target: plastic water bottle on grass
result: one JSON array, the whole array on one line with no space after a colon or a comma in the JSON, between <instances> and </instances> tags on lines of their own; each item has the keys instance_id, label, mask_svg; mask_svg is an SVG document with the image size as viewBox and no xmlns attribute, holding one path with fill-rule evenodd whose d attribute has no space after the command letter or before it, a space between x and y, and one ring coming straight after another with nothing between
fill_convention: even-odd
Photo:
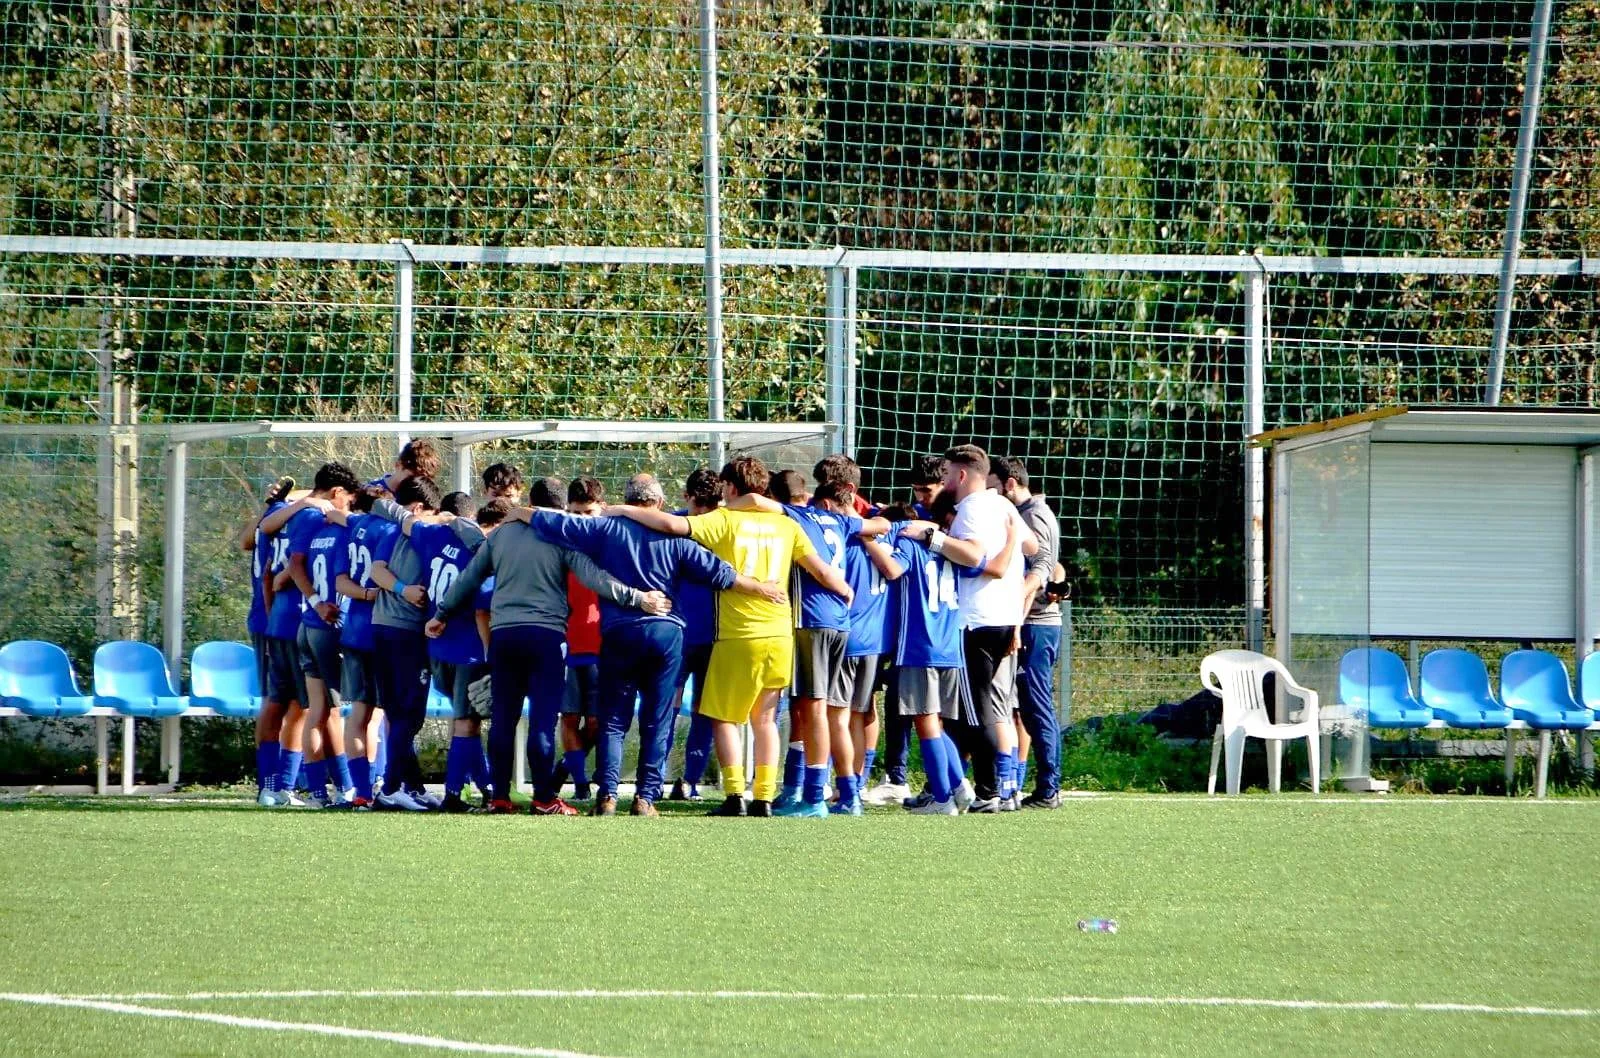
<instances>
[{"instance_id":1,"label":"plastic water bottle on grass","mask_svg":"<svg viewBox=\"0 0 1600 1058\"><path fill-rule=\"evenodd\" d=\"M1080 932L1091 933L1115 934L1118 930L1118 924L1116 920L1103 918L1093 918L1077 921L1077 927Z\"/></svg>"}]
</instances>

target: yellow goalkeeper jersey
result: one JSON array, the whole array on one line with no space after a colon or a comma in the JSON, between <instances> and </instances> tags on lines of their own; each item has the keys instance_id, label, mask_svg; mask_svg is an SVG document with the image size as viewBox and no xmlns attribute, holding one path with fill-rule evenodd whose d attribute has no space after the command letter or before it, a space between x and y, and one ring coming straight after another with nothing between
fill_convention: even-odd
<instances>
[{"instance_id":1,"label":"yellow goalkeeper jersey","mask_svg":"<svg viewBox=\"0 0 1600 1058\"><path fill-rule=\"evenodd\" d=\"M721 508L715 511L687 518L692 538L735 567L736 572L767 583L787 584L793 561L816 552L796 522L784 514ZM780 605L746 592L720 591L717 614L717 639L751 639L793 635L793 622L790 604Z\"/></svg>"}]
</instances>

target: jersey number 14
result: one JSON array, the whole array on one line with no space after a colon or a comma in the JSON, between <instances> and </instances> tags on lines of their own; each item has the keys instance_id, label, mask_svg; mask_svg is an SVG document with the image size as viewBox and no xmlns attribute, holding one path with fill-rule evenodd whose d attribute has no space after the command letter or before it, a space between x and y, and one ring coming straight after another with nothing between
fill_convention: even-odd
<instances>
[{"instance_id":1,"label":"jersey number 14","mask_svg":"<svg viewBox=\"0 0 1600 1058\"><path fill-rule=\"evenodd\" d=\"M958 609L959 605L954 573L950 565L929 559L925 564L926 605L929 612L936 613L941 609L941 603L948 609Z\"/></svg>"}]
</instances>

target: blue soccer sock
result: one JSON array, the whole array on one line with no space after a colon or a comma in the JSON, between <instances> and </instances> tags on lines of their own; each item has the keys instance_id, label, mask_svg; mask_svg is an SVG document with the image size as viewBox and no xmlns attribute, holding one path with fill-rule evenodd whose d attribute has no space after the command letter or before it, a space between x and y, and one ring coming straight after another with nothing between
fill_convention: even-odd
<instances>
[{"instance_id":1,"label":"blue soccer sock","mask_svg":"<svg viewBox=\"0 0 1600 1058\"><path fill-rule=\"evenodd\" d=\"M575 791L589 785L590 780L586 771L587 755L586 751L579 749L566 751L563 756L563 765L571 777Z\"/></svg>"},{"instance_id":2,"label":"blue soccer sock","mask_svg":"<svg viewBox=\"0 0 1600 1058\"><path fill-rule=\"evenodd\" d=\"M280 753L280 763L276 787L277 792L288 793L296 789L296 783L303 757L303 752L285 750Z\"/></svg>"},{"instance_id":3,"label":"blue soccer sock","mask_svg":"<svg viewBox=\"0 0 1600 1058\"><path fill-rule=\"evenodd\" d=\"M349 761L349 767L352 779L352 784L356 792L356 797L371 801L373 786L371 764L364 754Z\"/></svg>"},{"instance_id":4,"label":"blue soccer sock","mask_svg":"<svg viewBox=\"0 0 1600 1058\"><path fill-rule=\"evenodd\" d=\"M345 753L335 754L331 761L331 777L337 785L337 793L341 796L353 787L353 779L349 764L349 758Z\"/></svg>"},{"instance_id":5,"label":"blue soccer sock","mask_svg":"<svg viewBox=\"0 0 1600 1058\"><path fill-rule=\"evenodd\" d=\"M803 801L807 804L819 804L823 803L828 770L826 766L804 766L802 783L803 789Z\"/></svg>"},{"instance_id":6,"label":"blue soccer sock","mask_svg":"<svg viewBox=\"0 0 1600 1058\"><path fill-rule=\"evenodd\" d=\"M1001 751L997 753L996 764L997 790L1001 798L1009 798L1014 791L1014 753L1010 751Z\"/></svg>"},{"instance_id":7,"label":"blue soccer sock","mask_svg":"<svg viewBox=\"0 0 1600 1058\"><path fill-rule=\"evenodd\" d=\"M1026 755L1014 760L1015 782L1015 787L1018 792L1025 790L1029 767L1029 761Z\"/></svg>"},{"instance_id":8,"label":"blue soccer sock","mask_svg":"<svg viewBox=\"0 0 1600 1058\"><path fill-rule=\"evenodd\" d=\"M464 736L453 736L448 746L446 764L445 791L447 796L453 795L459 797L469 777L471 765L471 738Z\"/></svg>"},{"instance_id":9,"label":"blue soccer sock","mask_svg":"<svg viewBox=\"0 0 1600 1058\"><path fill-rule=\"evenodd\" d=\"M472 736L475 751L472 761L473 772L471 778L486 799L490 798L490 771L485 748L481 738L477 736Z\"/></svg>"},{"instance_id":10,"label":"blue soccer sock","mask_svg":"<svg viewBox=\"0 0 1600 1058\"><path fill-rule=\"evenodd\" d=\"M864 765L859 777L861 786L864 786L870 779L876 759L876 748L867 748L864 754Z\"/></svg>"},{"instance_id":11,"label":"blue soccer sock","mask_svg":"<svg viewBox=\"0 0 1600 1058\"><path fill-rule=\"evenodd\" d=\"M326 792L328 775L328 762L324 759L305 763L305 777L309 791L314 796L325 796Z\"/></svg>"},{"instance_id":12,"label":"blue soccer sock","mask_svg":"<svg viewBox=\"0 0 1600 1058\"><path fill-rule=\"evenodd\" d=\"M702 778L706 778L706 763L710 758L710 738L702 738L699 729L703 725L710 736L710 720L697 714L690 721L690 739L683 746L683 780L691 786L698 786Z\"/></svg>"},{"instance_id":13,"label":"blue soccer sock","mask_svg":"<svg viewBox=\"0 0 1600 1058\"><path fill-rule=\"evenodd\" d=\"M942 732L941 737L944 747L944 756L947 775L947 780L952 792L959 788L966 777L959 748L947 732Z\"/></svg>"},{"instance_id":14,"label":"blue soccer sock","mask_svg":"<svg viewBox=\"0 0 1600 1058\"><path fill-rule=\"evenodd\" d=\"M928 792L936 801L945 802L949 800L952 794L949 765L946 756L946 747L944 738L923 738L919 740L922 759L926 770L928 782Z\"/></svg>"},{"instance_id":15,"label":"blue soccer sock","mask_svg":"<svg viewBox=\"0 0 1600 1058\"><path fill-rule=\"evenodd\" d=\"M275 739L258 744L256 751L256 764L258 793L275 791L278 773L281 763L281 743Z\"/></svg>"},{"instance_id":16,"label":"blue soccer sock","mask_svg":"<svg viewBox=\"0 0 1600 1058\"><path fill-rule=\"evenodd\" d=\"M790 741L786 752L783 770L782 791L791 797L798 795L803 782L803 774L810 771L805 766L805 755L803 743Z\"/></svg>"}]
</instances>

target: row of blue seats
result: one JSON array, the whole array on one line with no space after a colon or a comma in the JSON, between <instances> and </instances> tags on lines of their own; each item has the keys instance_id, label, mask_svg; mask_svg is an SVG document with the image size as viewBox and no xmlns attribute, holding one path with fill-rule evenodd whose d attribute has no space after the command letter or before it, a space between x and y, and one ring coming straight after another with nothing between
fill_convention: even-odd
<instances>
[{"instance_id":1,"label":"row of blue seats","mask_svg":"<svg viewBox=\"0 0 1600 1058\"><path fill-rule=\"evenodd\" d=\"M31 717L79 717L98 713L153 720L199 714L253 719L263 706L254 649L242 643L217 641L200 644L191 657L190 694L181 694L162 652L148 643L121 640L100 645L93 658L92 695L81 692L67 654L59 645L41 641L14 641L0 648L0 705Z\"/></svg>"},{"instance_id":2,"label":"row of blue seats","mask_svg":"<svg viewBox=\"0 0 1600 1058\"><path fill-rule=\"evenodd\" d=\"M59 645L41 641L15 641L0 648L0 707L33 717L77 717L93 715L156 719L200 715L254 718L263 705L255 652L248 644L216 640L198 645L190 659L190 694L181 695L164 656L156 647L141 642L120 641L103 644L96 650L93 662L93 694L85 695L80 690L68 656ZM426 715L435 718L452 717L451 701L430 683ZM686 688L682 707L687 714L692 701L692 688Z\"/></svg>"},{"instance_id":3,"label":"row of blue seats","mask_svg":"<svg viewBox=\"0 0 1600 1058\"><path fill-rule=\"evenodd\" d=\"M1341 658L1339 679L1340 699L1345 705L1366 711L1369 727L1408 729L1428 728L1499 729L1518 727L1544 731L1585 729L1595 725L1600 703L1600 652L1585 657L1579 671L1579 696L1575 697L1567 670L1560 658L1546 651L1523 649L1507 654L1501 662L1498 696L1492 688L1487 665L1471 651L1452 648L1431 651L1422 658L1419 677L1420 695L1413 693L1408 668L1398 655L1386 649L1371 647L1351 650Z\"/></svg>"}]
</instances>

